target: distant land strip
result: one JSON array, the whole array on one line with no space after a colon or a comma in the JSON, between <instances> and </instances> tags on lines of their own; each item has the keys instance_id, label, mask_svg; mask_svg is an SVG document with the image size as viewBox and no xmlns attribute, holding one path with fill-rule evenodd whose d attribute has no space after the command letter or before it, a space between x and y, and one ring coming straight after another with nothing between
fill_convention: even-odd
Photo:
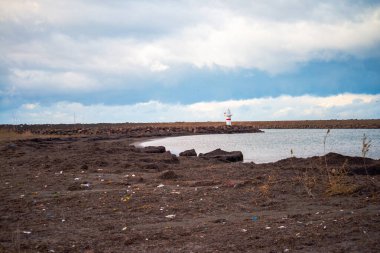
<instances>
[{"instance_id":1,"label":"distant land strip","mask_svg":"<svg viewBox=\"0 0 380 253\"><path fill-rule=\"evenodd\" d=\"M121 136L129 138L154 137L179 136L185 135L204 134L249 133L254 133L261 132L260 129L380 129L380 119L370 119L368 120L309 120L287 121L247 121L233 122L231 127L226 126L224 122L183 122L161 123L109 123L87 124L64 124L16 125L0 125L0 141L8 140L38 138L44 138L66 136L83 136L105 136L117 138Z\"/></svg>"},{"instance_id":2,"label":"distant land strip","mask_svg":"<svg viewBox=\"0 0 380 253\"><path fill-rule=\"evenodd\" d=\"M268 129L329 129L327 128L336 129L358 129L362 128L369 129L376 129L380 128L380 119L360 119L338 120L335 119L331 120L295 120L273 121L238 121L232 122L233 126L254 126L259 128ZM79 123L73 124L32 124L30 125L26 124L14 125L4 124L0 125L0 129L26 129L30 130L35 129L54 128L59 129L90 128L94 127L99 128L135 127L201 127L224 126L226 123L221 121L217 122L209 121L207 122L177 122L159 123L155 122L145 123L132 123L128 122L124 123L99 123L83 124Z\"/></svg>"}]
</instances>

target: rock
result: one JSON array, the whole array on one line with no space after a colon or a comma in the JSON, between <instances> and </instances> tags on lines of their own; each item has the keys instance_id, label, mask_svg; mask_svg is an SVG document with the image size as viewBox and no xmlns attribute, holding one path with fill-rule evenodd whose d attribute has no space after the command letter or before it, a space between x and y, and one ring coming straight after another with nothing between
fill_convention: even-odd
<instances>
[{"instance_id":1,"label":"rock","mask_svg":"<svg viewBox=\"0 0 380 253\"><path fill-rule=\"evenodd\" d=\"M165 153L166 151L165 147L163 146L147 146L142 149L142 152L147 153Z\"/></svg>"},{"instance_id":2,"label":"rock","mask_svg":"<svg viewBox=\"0 0 380 253\"><path fill-rule=\"evenodd\" d=\"M179 160L177 156L173 154L170 153L170 151L166 151L168 152L165 152L164 157L160 160L163 162L168 164L172 164L175 163L173 164L179 163Z\"/></svg>"},{"instance_id":3,"label":"rock","mask_svg":"<svg viewBox=\"0 0 380 253\"><path fill-rule=\"evenodd\" d=\"M236 162L243 161L243 155L241 151L235 151L229 152L219 149L217 149L208 153L203 154L199 154L199 157L206 159L214 159L225 162Z\"/></svg>"},{"instance_id":4,"label":"rock","mask_svg":"<svg viewBox=\"0 0 380 253\"><path fill-rule=\"evenodd\" d=\"M167 171L162 172L159 177L161 179L175 179L179 177L174 171L170 170L165 170Z\"/></svg>"},{"instance_id":5,"label":"rock","mask_svg":"<svg viewBox=\"0 0 380 253\"><path fill-rule=\"evenodd\" d=\"M187 150L180 153L179 156L197 156L197 154L195 150L193 149L189 149L191 150Z\"/></svg>"}]
</instances>

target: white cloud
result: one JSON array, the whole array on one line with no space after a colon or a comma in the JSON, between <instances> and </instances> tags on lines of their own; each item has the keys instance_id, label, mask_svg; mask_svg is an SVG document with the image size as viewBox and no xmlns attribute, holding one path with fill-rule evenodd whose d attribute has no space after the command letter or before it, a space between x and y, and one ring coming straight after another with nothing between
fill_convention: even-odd
<instances>
[{"instance_id":1,"label":"white cloud","mask_svg":"<svg viewBox=\"0 0 380 253\"><path fill-rule=\"evenodd\" d=\"M8 119L16 118L17 123L73 123L75 118L76 122L84 123L103 122L164 122L187 121L224 121L223 114L227 107L231 109L234 121L277 120L333 119L347 119L356 118L361 119L376 118L380 118L379 106L380 94L375 95L357 94L342 94L334 96L325 97L307 96L309 95L294 97L286 96L241 100L232 100L216 102L203 102L186 105L182 104L168 104L157 101L152 101L130 105L106 105L102 104L86 105L79 103L61 102L46 106L35 104L25 105L21 106L18 110L8 113L13 115L5 115L0 116L0 123L11 123Z\"/></svg>"},{"instance_id":2,"label":"white cloud","mask_svg":"<svg viewBox=\"0 0 380 253\"><path fill-rule=\"evenodd\" d=\"M24 90L33 89L49 89L53 88L57 91L65 91L69 92L73 90L84 90L96 88L98 85L97 81L92 79L84 74L70 71L66 72L53 72L34 70L28 70L12 69L10 79L14 86Z\"/></svg>"},{"instance_id":3,"label":"white cloud","mask_svg":"<svg viewBox=\"0 0 380 253\"><path fill-rule=\"evenodd\" d=\"M255 17L241 16L227 10L220 14L221 18L217 24L208 23L186 28L179 35L157 42L156 47L171 48L169 60L187 63L200 67L210 67L217 65L229 68L254 68L273 73L278 73L294 68L297 64L315 60L329 60L346 55L360 56L367 50L380 45L380 9L376 9L355 21L345 20L335 23L320 23L312 21L302 20L291 22L279 22L275 20L260 20Z\"/></svg>"},{"instance_id":4,"label":"white cloud","mask_svg":"<svg viewBox=\"0 0 380 253\"><path fill-rule=\"evenodd\" d=\"M346 2L317 1L260 1L248 2L212 1L201 4L190 1L141 1L137 2L129 1L105 5L100 1L89 4L84 1L74 1L54 2L42 1L14 1L0 4L0 16L5 26L14 26L19 29L1 30L10 37L0 42L2 53L7 64L20 69L26 66L36 66L41 69L48 68L62 69L72 71L112 74L150 73L167 71L178 65L187 64L207 69L216 65L229 69L240 68L255 68L271 73L279 73L293 69L301 64L314 60L329 60L347 56L364 57L377 52L380 44L380 6L373 7ZM92 30L101 30L100 34L93 35Z\"/></svg>"},{"instance_id":5,"label":"white cloud","mask_svg":"<svg viewBox=\"0 0 380 253\"><path fill-rule=\"evenodd\" d=\"M23 104L21 107L28 110L32 110L36 109L39 105L38 103L26 103L28 104Z\"/></svg>"},{"instance_id":6,"label":"white cloud","mask_svg":"<svg viewBox=\"0 0 380 253\"><path fill-rule=\"evenodd\" d=\"M150 68L152 72L161 72L166 70L169 69L169 66L163 64L159 62L156 62L152 64Z\"/></svg>"}]
</instances>

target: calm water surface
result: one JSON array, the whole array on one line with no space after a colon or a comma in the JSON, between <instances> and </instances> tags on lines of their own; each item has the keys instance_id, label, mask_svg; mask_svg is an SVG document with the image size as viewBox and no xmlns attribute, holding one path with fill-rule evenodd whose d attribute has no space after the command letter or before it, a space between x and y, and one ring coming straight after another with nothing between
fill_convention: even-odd
<instances>
[{"instance_id":1,"label":"calm water surface","mask_svg":"<svg viewBox=\"0 0 380 253\"><path fill-rule=\"evenodd\" d=\"M251 162L260 163L273 162L290 156L291 149L296 157L308 157L318 155L322 155L329 152L334 152L346 155L355 156L361 156L363 133L371 140L371 146L367 156L376 159L380 159L380 129L332 129L326 139L325 152L323 142L327 130L317 129L264 129L265 133L231 134L200 135L162 138L141 143L142 146L156 146L160 145L164 146L173 153L178 155L181 151L194 148L197 153L203 153L211 151L218 148L228 151L238 150L243 152L245 162Z\"/></svg>"}]
</instances>

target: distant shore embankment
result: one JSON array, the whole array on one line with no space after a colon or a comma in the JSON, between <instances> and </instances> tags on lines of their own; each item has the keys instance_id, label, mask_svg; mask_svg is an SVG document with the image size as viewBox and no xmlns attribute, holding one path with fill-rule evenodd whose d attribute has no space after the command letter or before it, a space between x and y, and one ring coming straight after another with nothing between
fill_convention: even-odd
<instances>
[{"instance_id":1,"label":"distant shore embankment","mask_svg":"<svg viewBox=\"0 0 380 253\"><path fill-rule=\"evenodd\" d=\"M175 136L197 134L213 134L236 133L252 133L261 132L261 129L361 129L380 129L380 119L373 119L371 120L310 120L288 121L249 121L233 122L232 127L226 126L224 122L184 122L162 123L110 123L88 124L64 124L18 125L0 125L0 129L2 133L11 132L22 134L29 133L37 135L79 135L83 136L92 135L122 135L128 137L154 137Z\"/></svg>"},{"instance_id":2,"label":"distant shore embankment","mask_svg":"<svg viewBox=\"0 0 380 253\"><path fill-rule=\"evenodd\" d=\"M259 128L266 129L380 129L380 119L359 120L355 120L351 119L352 120L309 120L287 121L258 121L242 122L238 122L239 124L244 125L250 125L255 126Z\"/></svg>"}]
</instances>

